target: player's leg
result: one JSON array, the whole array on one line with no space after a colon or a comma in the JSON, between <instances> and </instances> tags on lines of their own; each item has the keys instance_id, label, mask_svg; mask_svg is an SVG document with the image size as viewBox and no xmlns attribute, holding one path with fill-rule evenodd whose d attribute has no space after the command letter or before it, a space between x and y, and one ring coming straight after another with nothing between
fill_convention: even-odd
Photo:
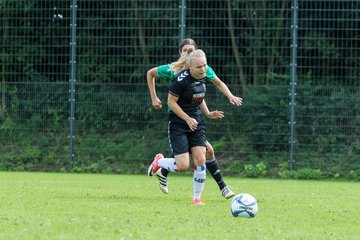
<instances>
[{"instance_id":1,"label":"player's leg","mask_svg":"<svg viewBox=\"0 0 360 240\"><path fill-rule=\"evenodd\" d=\"M164 158L163 154L159 153L154 157L154 159L151 165L149 166L148 171L148 176L150 177L154 175L158 178L159 182L159 186L162 192L167 194L168 192L168 175L170 171L175 172L176 170L176 163L174 158Z\"/></svg>"},{"instance_id":2,"label":"player's leg","mask_svg":"<svg viewBox=\"0 0 360 240\"><path fill-rule=\"evenodd\" d=\"M201 205L204 204L201 199L201 195L204 188L206 177L205 155L206 150L207 149L203 146L197 146L191 148L192 156L194 163L194 172L193 185L194 191L193 200L192 202L197 205Z\"/></svg>"},{"instance_id":3,"label":"player's leg","mask_svg":"<svg viewBox=\"0 0 360 240\"><path fill-rule=\"evenodd\" d=\"M204 188L206 177L206 164L205 166L206 158L206 147L205 128L203 124L199 124L197 130L192 132L188 134L188 139L191 153L194 165L193 189L194 190L193 199L193 204L200 205L204 204L201 199L201 195Z\"/></svg>"},{"instance_id":4,"label":"player's leg","mask_svg":"<svg viewBox=\"0 0 360 240\"><path fill-rule=\"evenodd\" d=\"M162 154L158 154L155 156L161 156L157 161L157 163L160 168L155 174L159 181L159 186L162 191L163 192L167 194L168 192L168 174L171 172L181 172L186 171L189 167L189 154L187 151L186 153L180 154L175 156L175 158L164 158Z\"/></svg>"},{"instance_id":5,"label":"player's leg","mask_svg":"<svg viewBox=\"0 0 360 240\"><path fill-rule=\"evenodd\" d=\"M189 157L175 156L177 157L164 158L163 154L157 154L154 159L148 170L148 176L156 175L159 180L159 184L160 188L164 193L168 193L168 173L177 171L179 172L188 170L189 165ZM178 155L184 153L188 153L188 149L189 149L187 137L184 129L169 122L168 127L168 136L170 144L170 147L173 153Z\"/></svg>"},{"instance_id":6,"label":"player's leg","mask_svg":"<svg viewBox=\"0 0 360 240\"><path fill-rule=\"evenodd\" d=\"M215 156L214 150L211 144L207 141L206 142L206 165L207 169L210 173L218 185L220 190L221 190L223 197L227 199L231 198L234 194L226 184L222 176L217 160Z\"/></svg>"}]
</instances>

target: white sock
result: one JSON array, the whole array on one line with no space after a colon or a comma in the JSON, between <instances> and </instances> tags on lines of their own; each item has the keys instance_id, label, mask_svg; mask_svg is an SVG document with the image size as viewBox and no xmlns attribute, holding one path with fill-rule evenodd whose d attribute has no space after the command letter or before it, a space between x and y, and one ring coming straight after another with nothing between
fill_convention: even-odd
<instances>
[{"instance_id":1,"label":"white sock","mask_svg":"<svg viewBox=\"0 0 360 240\"><path fill-rule=\"evenodd\" d=\"M194 194L193 199L200 199L204 186L204 185L206 178L206 167L204 166L195 166L194 169L194 175L193 182Z\"/></svg>"},{"instance_id":2,"label":"white sock","mask_svg":"<svg viewBox=\"0 0 360 240\"><path fill-rule=\"evenodd\" d=\"M175 172L177 168L175 158L163 158L158 161L158 166L160 166L162 168L166 169L171 172Z\"/></svg>"}]
</instances>

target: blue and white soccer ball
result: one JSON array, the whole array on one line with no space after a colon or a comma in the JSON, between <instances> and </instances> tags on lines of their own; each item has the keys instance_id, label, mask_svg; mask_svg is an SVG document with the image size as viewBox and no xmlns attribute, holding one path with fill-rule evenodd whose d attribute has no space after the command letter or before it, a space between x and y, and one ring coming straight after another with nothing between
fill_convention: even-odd
<instances>
[{"instance_id":1,"label":"blue and white soccer ball","mask_svg":"<svg viewBox=\"0 0 360 240\"><path fill-rule=\"evenodd\" d=\"M255 217L258 211L258 206L257 201L254 196L251 195L246 193L240 193L233 198L230 204L230 208L231 212L234 217L251 218Z\"/></svg>"}]
</instances>

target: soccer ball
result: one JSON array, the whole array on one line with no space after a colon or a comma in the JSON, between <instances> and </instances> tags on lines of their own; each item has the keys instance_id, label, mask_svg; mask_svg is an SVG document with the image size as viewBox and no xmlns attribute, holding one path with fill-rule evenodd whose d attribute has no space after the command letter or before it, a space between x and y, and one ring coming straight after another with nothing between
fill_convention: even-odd
<instances>
[{"instance_id":1,"label":"soccer ball","mask_svg":"<svg viewBox=\"0 0 360 240\"><path fill-rule=\"evenodd\" d=\"M258 207L257 200L251 195L246 193L242 193L237 195L231 200L230 207L231 212L234 217L251 218L255 217L258 211Z\"/></svg>"}]
</instances>

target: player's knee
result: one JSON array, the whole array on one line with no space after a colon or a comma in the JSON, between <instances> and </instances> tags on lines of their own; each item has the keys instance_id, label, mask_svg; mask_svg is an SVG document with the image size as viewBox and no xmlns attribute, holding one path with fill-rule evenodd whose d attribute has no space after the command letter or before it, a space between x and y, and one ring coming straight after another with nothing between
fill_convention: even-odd
<instances>
[{"instance_id":1,"label":"player's knee","mask_svg":"<svg viewBox=\"0 0 360 240\"><path fill-rule=\"evenodd\" d=\"M214 156L214 151L207 151L206 154L206 159L208 160L213 158Z\"/></svg>"},{"instance_id":2,"label":"player's knee","mask_svg":"<svg viewBox=\"0 0 360 240\"><path fill-rule=\"evenodd\" d=\"M210 159L214 157L215 156L214 151L214 150L211 145L212 144L207 143L206 155L206 159Z\"/></svg>"},{"instance_id":3,"label":"player's knee","mask_svg":"<svg viewBox=\"0 0 360 240\"><path fill-rule=\"evenodd\" d=\"M177 167L177 171L180 172L184 172L188 170L189 168L189 161L177 161L176 163Z\"/></svg>"},{"instance_id":4,"label":"player's knee","mask_svg":"<svg viewBox=\"0 0 360 240\"><path fill-rule=\"evenodd\" d=\"M182 164L177 164L177 171L180 172L184 172L188 170L189 168L189 164L184 163Z\"/></svg>"},{"instance_id":5,"label":"player's knee","mask_svg":"<svg viewBox=\"0 0 360 240\"><path fill-rule=\"evenodd\" d=\"M190 162L190 158L189 153L182 153L184 154L175 155L176 167L177 170L175 171L182 172L187 171L189 167Z\"/></svg>"},{"instance_id":6,"label":"player's knee","mask_svg":"<svg viewBox=\"0 0 360 240\"><path fill-rule=\"evenodd\" d=\"M214 157L215 156L214 149L212 147L208 147L206 150L206 155L205 153L206 159L210 159Z\"/></svg>"}]
</instances>

